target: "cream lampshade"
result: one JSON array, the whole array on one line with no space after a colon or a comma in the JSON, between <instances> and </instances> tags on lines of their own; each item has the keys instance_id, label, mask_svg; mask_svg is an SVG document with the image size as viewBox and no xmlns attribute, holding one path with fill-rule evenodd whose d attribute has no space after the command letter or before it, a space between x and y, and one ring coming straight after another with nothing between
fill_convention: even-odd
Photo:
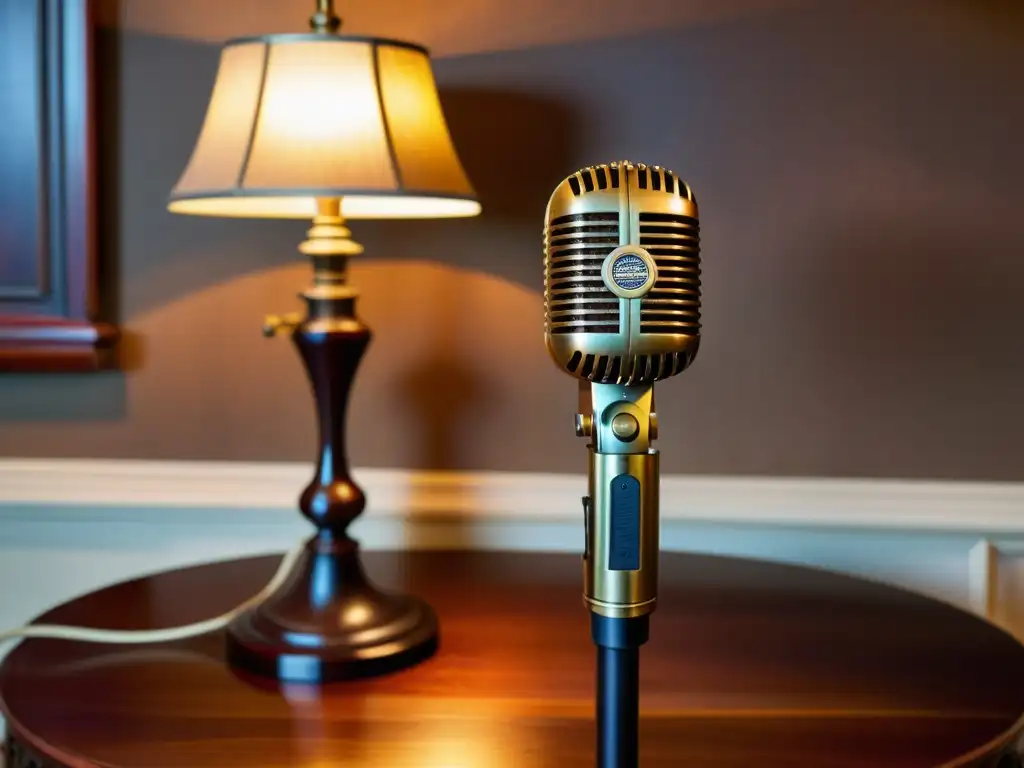
<instances>
[{"instance_id":1,"label":"cream lampshade","mask_svg":"<svg viewBox=\"0 0 1024 768\"><path fill-rule=\"evenodd\" d=\"M317 212L317 198L341 199L341 218L423 218L473 216L481 209L451 141L426 49L414 44L384 39L310 33L273 35L232 40L224 46L205 120L190 160L171 195L169 209L175 213L233 217L312 218Z\"/></svg>"},{"instance_id":2,"label":"cream lampshade","mask_svg":"<svg viewBox=\"0 0 1024 768\"><path fill-rule=\"evenodd\" d=\"M304 218L313 221L299 250L311 258L312 280L302 292L306 312L268 316L263 328L268 337L288 331L306 368L317 406L319 456L313 478L299 496L299 510L317 529L290 566L287 577L234 618L226 630L227 660L238 671L290 682L315 683L390 673L428 658L438 647L438 618L429 604L413 595L378 589L364 571L357 543L346 529L362 513L367 499L350 474L347 455L346 409L356 370L373 334L356 313L357 290L348 281L347 260L363 251L351 238L346 218L433 218L477 215L481 208L451 141L426 50L414 44L385 39L336 35L340 23L329 0L318 0L311 33L270 35L229 41L223 49L207 112L190 159L170 197L169 208L174 213L229 217Z\"/></svg>"}]
</instances>

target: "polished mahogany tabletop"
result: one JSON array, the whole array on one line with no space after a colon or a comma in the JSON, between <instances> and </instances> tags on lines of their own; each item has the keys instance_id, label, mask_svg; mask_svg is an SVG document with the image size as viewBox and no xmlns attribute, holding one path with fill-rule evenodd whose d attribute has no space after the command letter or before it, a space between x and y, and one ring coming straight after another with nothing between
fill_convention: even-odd
<instances>
[{"instance_id":1,"label":"polished mahogany tabletop","mask_svg":"<svg viewBox=\"0 0 1024 768\"><path fill-rule=\"evenodd\" d=\"M235 676L224 664L221 634L160 646L101 646L53 640L25 640L0 667L0 694L11 743L10 768L62 766L120 768L570 768L593 766L594 651L581 598L581 568L577 555L423 551L410 554L366 553L366 567L378 584L410 589L433 603L442 621L441 650L423 665L385 678L313 688L279 689ZM659 608L641 658L641 765L645 768L690 766L883 767L978 765L996 768L1019 765L1009 749L1020 733L1024 714L1024 648L1003 631L970 614L900 589L812 569L723 557L663 554ZM220 613L254 594L271 577L279 558L261 557L192 567L130 581L71 601L42 616L39 621L114 628L156 628L191 622Z\"/></svg>"}]
</instances>

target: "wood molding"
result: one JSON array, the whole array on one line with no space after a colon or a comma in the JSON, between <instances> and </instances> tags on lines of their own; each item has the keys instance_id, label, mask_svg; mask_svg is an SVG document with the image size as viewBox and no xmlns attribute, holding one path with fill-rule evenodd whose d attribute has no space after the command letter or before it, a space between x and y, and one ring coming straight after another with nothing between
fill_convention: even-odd
<instances>
[{"instance_id":1,"label":"wood molding","mask_svg":"<svg viewBox=\"0 0 1024 768\"><path fill-rule=\"evenodd\" d=\"M117 367L117 328L101 321L98 300L97 205L97 124L94 63L95 0L0 0L0 47L16 52L4 60L18 66L17 76L26 86L0 97L0 106L13 122L10 138L0 149L0 201L7 209L11 224L0 244L0 372L87 372Z\"/></svg>"},{"instance_id":2,"label":"wood molding","mask_svg":"<svg viewBox=\"0 0 1024 768\"><path fill-rule=\"evenodd\" d=\"M42 372L57 373L98 371L117 367L117 345L120 335L117 328L109 324L49 318L26 319L0 316L0 372Z\"/></svg>"},{"instance_id":3,"label":"wood molding","mask_svg":"<svg viewBox=\"0 0 1024 768\"><path fill-rule=\"evenodd\" d=\"M662 477L662 518L666 521L897 531L959 532L991 537L1024 533L1024 483L985 483L675 475ZM188 518L198 520L218 510L218 522L236 518L239 523L285 514L293 516L299 493L314 472L309 463L272 463L0 458L0 517L36 516L61 508L78 519L130 514L133 519L171 509L198 512ZM370 498L366 517L410 520L578 523L586 481L583 475L499 472L426 472L414 470L367 468L354 470L354 478Z\"/></svg>"}]
</instances>

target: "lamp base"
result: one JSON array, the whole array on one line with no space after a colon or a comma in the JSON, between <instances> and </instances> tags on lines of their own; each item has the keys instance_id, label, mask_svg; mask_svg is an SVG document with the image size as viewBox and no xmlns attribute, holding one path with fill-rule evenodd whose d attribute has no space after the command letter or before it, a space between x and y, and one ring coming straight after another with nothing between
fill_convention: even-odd
<instances>
[{"instance_id":1,"label":"lamp base","mask_svg":"<svg viewBox=\"0 0 1024 768\"><path fill-rule=\"evenodd\" d=\"M307 684L364 678L390 673L418 664L435 654L438 646L438 621L429 605L416 597L386 592L375 587L364 575L355 541L329 541L317 535L309 540L288 578L274 594L236 617L227 628L227 661L238 671L287 683Z\"/></svg>"}]
</instances>

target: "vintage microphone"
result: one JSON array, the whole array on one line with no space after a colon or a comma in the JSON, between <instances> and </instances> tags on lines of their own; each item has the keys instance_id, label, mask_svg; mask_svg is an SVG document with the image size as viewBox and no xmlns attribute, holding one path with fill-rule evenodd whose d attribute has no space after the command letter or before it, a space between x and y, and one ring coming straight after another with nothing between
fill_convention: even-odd
<instances>
[{"instance_id":1,"label":"vintage microphone","mask_svg":"<svg viewBox=\"0 0 1024 768\"><path fill-rule=\"evenodd\" d=\"M583 498L585 534L584 562L584 600L591 613L591 634L597 649L597 768L636 768L638 761L639 689L639 650L649 637L649 620L657 599L659 542L659 458L651 444L658 434L653 383L685 371L697 353L700 337L700 267L697 201L688 185L674 173L657 166L619 162L583 168L564 180L554 191L548 203L544 233L545 265L545 342L557 366L580 379L580 404L576 419L576 435L589 438L589 494Z\"/></svg>"}]
</instances>

